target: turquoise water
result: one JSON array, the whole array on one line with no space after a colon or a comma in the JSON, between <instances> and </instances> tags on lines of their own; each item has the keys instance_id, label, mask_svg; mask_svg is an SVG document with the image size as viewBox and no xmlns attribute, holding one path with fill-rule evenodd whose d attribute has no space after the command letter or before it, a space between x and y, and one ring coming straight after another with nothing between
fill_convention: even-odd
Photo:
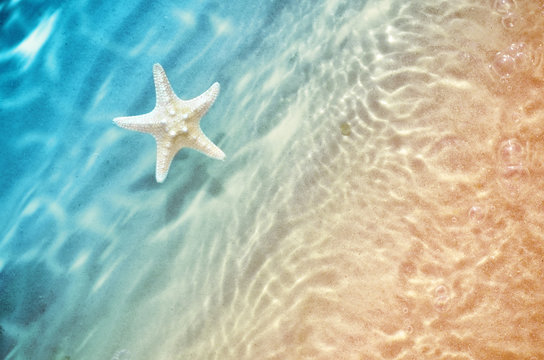
<instances>
[{"instance_id":1,"label":"turquoise water","mask_svg":"<svg viewBox=\"0 0 544 360\"><path fill-rule=\"evenodd\" d=\"M168 183L161 187L154 180L155 147L151 137L128 133L115 127L111 121L115 116L134 115L150 111L155 103L151 69L154 62L160 62L166 70L178 96L188 98L198 95L216 80L222 84L222 95L202 123L203 130L217 143L224 144L228 128L242 129L225 149L231 156L251 138L252 128L268 120L250 117L233 119L227 115L236 102L232 97L233 78L244 72L240 67L247 51L256 48L275 14L289 3L283 1L249 2L184 1L180 2L12 1L1 4L0 71L0 114L2 121L0 236L0 359L64 359L64 355L74 358L107 359L123 348L122 336L99 352L80 355L85 338L94 331L113 332L111 327L101 328L99 319L127 311L110 300L131 289L137 296L160 291L162 285L151 277L139 285L131 284L126 274L136 268L160 262L153 271L158 277L175 275L162 273L173 256L170 248L179 249L189 240L180 225L172 245L159 250L161 258L146 260L145 241L183 215L198 196L211 199L222 192L225 180L238 170L223 163L211 161L191 150L183 150L175 160Z\"/></svg>"},{"instance_id":2,"label":"turquoise water","mask_svg":"<svg viewBox=\"0 0 544 360\"><path fill-rule=\"evenodd\" d=\"M542 42L544 7L532 1L338 0L292 1L44 1L15 0L0 3L0 170L0 359L74 360L207 359L535 359L544 356L541 309L544 305L543 177ZM113 118L149 113L156 104L152 71L154 63L161 63L177 96L186 100L201 94L217 81L222 85L218 98L201 122L202 131L227 154L224 162L190 149L182 149L174 159L164 184L155 181L156 144L151 136L116 127Z\"/></svg>"}]
</instances>

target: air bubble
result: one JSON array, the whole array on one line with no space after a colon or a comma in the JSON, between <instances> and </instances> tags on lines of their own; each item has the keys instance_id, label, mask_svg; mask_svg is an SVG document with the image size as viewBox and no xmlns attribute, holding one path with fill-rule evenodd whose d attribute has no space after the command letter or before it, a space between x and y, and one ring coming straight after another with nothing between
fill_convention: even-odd
<instances>
[{"instance_id":1,"label":"air bubble","mask_svg":"<svg viewBox=\"0 0 544 360\"><path fill-rule=\"evenodd\" d=\"M441 297L435 298L434 305L435 309L439 312L445 312L449 310L450 304L450 298L446 296Z\"/></svg>"},{"instance_id":2,"label":"air bubble","mask_svg":"<svg viewBox=\"0 0 544 360\"><path fill-rule=\"evenodd\" d=\"M496 73L498 75L502 78L508 78L513 74L516 69L516 62L514 58L510 55L498 52L495 57L491 65L491 67Z\"/></svg>"},{"instance_id":3,"label":"air bubble","mask_svg":"<svg viewBox=\"0 0 544 360\"><path fill-rule=\"evenodd\" d=\"M507 14L512 12L517 6L515 0L495 0L493 7L499 14Z\"/></svg>"},{"instance_id":4,"label":"air bubble","mask_svg":"<svg viewBox=\"0 0 544 360\"><path fill-rule=\"evenodd\" d=\"M503 141L499 146L499 159L502 164L508 167L513 166L518 166L522 164L524 156L524 152L523 148L521 144L517 139L514 138Z\"/></svg>"},{"instance_id":5,"label":"air bubble","mask_svg":"<svg viewBox=\"0 0 544 360\"><path fill-rule=\"evenodd\" d=\"M450 298L449 291L447 287L443 285L440 285L435 288L434 293L433 307L439 312L445 312L449 310L450 306Z\"/></svg>"},{"instance_id":6,"label":"air bubble","mask_svg":"<svg viewBox=\"0 0 544 360\"><path fill-rule=\"evenodd\" d=\"M531 62L531 50L527 48L526 44L522 42L509 44L511 45L503 51L497 52L490 66L493 70L500 78L501 80L505 80L515 74L515 72L526 69Z\"/></svg>"},{"instance_id":7,"label":"air bubble","mask_svg":"<svg viewBox=\"0 0 544 360\"><path fill-rule=\"evenodd\" d=\"M522 42L518 43L512 43L507 50L507 51L517 62L522 61L523 61L527 58L527 54L528 50L526 44Z\"/></svg>"},{"instance_id":8,"label":"air bubble","mask_svg":"<svg viewBox=\"0 0 544 360\"><path fill-rule=\"evenodd\" d=\"M511 13L507 14L508 15L503 16L501 22L504 28L509 29L511 29L515 27L519 20L517 16Z\"/></svg>"},{"instance_id":9,"label":"air bubble","mask_svg":"<svg viewBox=\"0 0 544 360\"><path fill-rule=\"evenodd\" d=\"M485 216L485 211L481 206L475 205L469 209L468 214L469 217L471 221L476 223L480 223L484 220Z\"/></svg>"},{"instance_id":10,"label":"air bubble","mask_svg":"<svg viewBox=\"0 0 544 360\"><path fill-rule=\"evenodd\" d=\"M449 291L446 286L442 285L440 285L436 287L434 292L437 297L443 296L447 296L449 293Z\"/></svg>"},{"instance_id":11,"label":"air bubble","mask_svg":"<svg viewBox=\"0 0 544 360\"><path fill-rule=\"evenodd\" d=\"M527 190L527 185L530 175L529 171L524 162L525 158L525 152L523 147L517 139L514 138L503 141L499 146L498 155L498 161L499 181L503 188L506 195L510 197L518 197Z\"/></svg>"}]
</instances>

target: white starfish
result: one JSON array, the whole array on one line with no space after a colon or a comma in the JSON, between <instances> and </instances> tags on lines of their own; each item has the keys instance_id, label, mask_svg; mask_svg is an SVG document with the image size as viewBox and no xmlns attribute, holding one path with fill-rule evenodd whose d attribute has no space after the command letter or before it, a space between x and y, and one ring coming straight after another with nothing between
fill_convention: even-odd
<instances>
[{"instance_id":1,"label":"white starfish","mask_svg":"<svg viewBox=\"0 0 544 360\"><path fill-rule=\"evenodd\" d=\"M162 66L158 63L153 65L153 72L156 94L156 105L152 112L143 115L126 117L118 117L113 120L118 126L131 130L148 133L154 136L157 146L156 178L157 182L162 183L166 177L172 160L181 148L188 147L199 151L213 158L224 160L225 154L214 143L205 136L200 127L199 122L214 102L220 90L219 83L215 83L205 92L196 98L185 101L177 97L173 91Z\"/></svg>"}]
</instances>

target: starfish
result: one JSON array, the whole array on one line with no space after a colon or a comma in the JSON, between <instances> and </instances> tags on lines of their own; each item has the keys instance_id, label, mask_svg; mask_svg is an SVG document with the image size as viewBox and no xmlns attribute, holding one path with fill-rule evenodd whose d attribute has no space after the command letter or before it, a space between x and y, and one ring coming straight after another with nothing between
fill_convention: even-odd
<instances>
[{"instance_id":1,"label":"starfish","mask_svg":"<svg viewBox=\"0 0 544 360\"><path fill-rule=\"evenodd\" d=\"M151 112L143 115L124 117L118 117L113 120L120 127L132 130L151 134L157 142L156 182L162 183L167 176L172 160L179 150L185 147L192 148L213 158L222 160L226 157L222 150L204 135L200 127L199 122L214 102L220 90L219 83L215 82L206 92L191 100L183 100L177 97L172 89L165 72L161 65L157 63L153 65L153 75L156 93L156 106Z\"/></svg>"}]
</instances>

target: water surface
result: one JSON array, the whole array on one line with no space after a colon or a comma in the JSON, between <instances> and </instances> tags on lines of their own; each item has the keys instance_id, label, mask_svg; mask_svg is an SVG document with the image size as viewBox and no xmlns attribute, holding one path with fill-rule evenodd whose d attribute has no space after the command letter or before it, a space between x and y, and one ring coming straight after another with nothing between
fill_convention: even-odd
<instances>
[{"instance_id":1,"label":"water surface","mask_svg":"<svg viewBox=\"0 0 544 360\"><path fill-rule=\"evenodd\" d=\"M0 169L0 359L539 359L544 357L544 220L542 64L543 2L530 0L384 1L338 0L270 1L44 2L19 0L0 4L0 118L2 122ZM155 183L155 143L151 136L116 128L111 119L150 112L155 104L151 65L162 64L177 95L185 100L203 93L215 80L221 83L221 94L201 123L202 129L228 156L223 163L186 148L175 157L165 184Z\"/></svg>"}]
</instances>

